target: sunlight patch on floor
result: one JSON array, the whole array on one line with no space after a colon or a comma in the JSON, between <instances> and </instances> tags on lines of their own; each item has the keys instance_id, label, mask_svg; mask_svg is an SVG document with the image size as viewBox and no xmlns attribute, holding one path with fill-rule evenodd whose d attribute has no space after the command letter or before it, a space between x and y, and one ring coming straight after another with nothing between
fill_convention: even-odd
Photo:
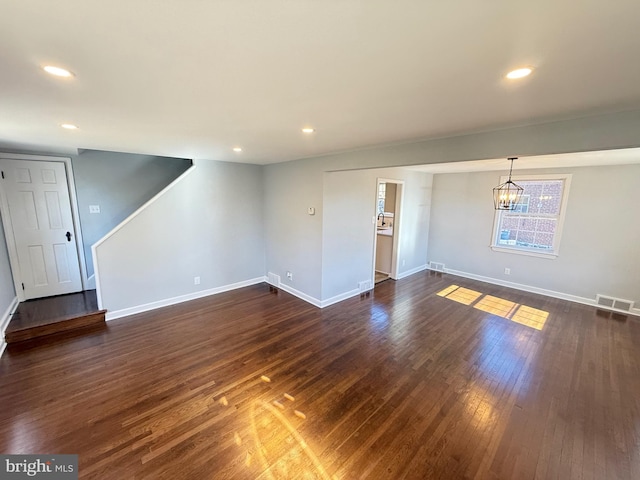
<instances>
[{"instance_id":1,"label":"sunlight patch on floor","mask_svg":"<svg viewBox=\"0 0 640 480\"><path fill-rule=\"evenodd\" d=\"M450 286L444 289L437 293L438 296L445 297L460 287L456 285L450 285Z\"/></svg>"},{"instance_id":2,"label":"sunlight patch on floor","mask_svg":"<svg viewBox=\"0 0 640 480\"><path fill-rule=\"evenodd\" d=\"M436 294L441 297L449 299L465 305L471 305L477 301L473 307L477 309L512 321L525 326L538 330L542 330L549 315L547 311L536 309L525 305L521 305L516 303L502 298L489 295L484 295L480 292L453 285L451 285Z\"/></svg>"},{"instance_id":3,"label":"sunlight patch on floor","mask_svg":"<svg viewBox=\"0 0 640 480\"><path fill-rule=\"evenodd\" d=\"M440 295L449 299L465 305L470 305L478 299L483 293L461 287L453 285L438 293L439 297ZM453 287L456 287L446 293L443 293Z\"/></svg>"},{"instance_id":4,"label":"sunlight patch on floor","mask_svg":"<svg viewBox=\"0 0 640 480\"><path fill-rule=\"evenodd\" d=\"M489 295L485 295L474 307L474 308L505 318L509 318L516 308L518 304L507 300Z\"/></svg>"},{"instance_id":5,"label":"sunlight patch on floor","mask_svg":"<svg viewBox=\"0 0 640 480\"><path fill-rule=\"evenodd\" d=\"M510 319L515 322L534 328L541 331L548 317L549 313L545 311L522 305Z\"/></svg>"}]
</instances>

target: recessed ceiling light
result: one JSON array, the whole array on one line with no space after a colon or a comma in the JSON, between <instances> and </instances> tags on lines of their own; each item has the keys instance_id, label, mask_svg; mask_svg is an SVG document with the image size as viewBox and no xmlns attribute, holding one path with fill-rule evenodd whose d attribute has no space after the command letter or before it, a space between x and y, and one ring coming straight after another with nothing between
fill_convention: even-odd
<instances>
[{"instance_id":1,"label":"recessed ceiling light","mask_svg":"<svg viewBox=\"0 0 640 480\"><path fill-rule=\"evenodd\" d=\"M531 74L533 70L532 68L526 67L524 68L520 68L512 71L507 74L506 77L510 79L517 79L525 77Z\"/></svg>"},{"instance_id":2,"label":"recessed ceiling light","mask_svg":"<svg viewBox=\"0 0 640 480\"><path fill-rule=\"evenodd\" d=\"M61 124L60 126L65 129L71 130L75 130L79 128L79 127L73 124L68 124L64 123L66 124Z\"/></svg>"},{"instance_id":3,"label":"recessed ceiling light","mask_svg":"<svg viewBox=\"0 0 640 480\"><path fill-rule=\"evenodd\" d=\"M66 69L59 67L48 65L43 67L43 70L52 75L62 77L73 77L74 75L73 73Z\"/></svg>"},{"instance_id":4,"label":"recessed ceiling light","mask_svg":"<svg viewBox=\"0 0 640 480\"><path fill-rule=\"evenodd\" d=\"M241 152L242 152L242 148L240 147L235 147L234 146L233 151L238 153Z\"/></svg>"},{"instance_id":5,"label":"recessed ceiling light","mask_svg":"<svg viewBox=\"0 0 640 480\"><path fill-rule=\"evenodd\" d=\"M306 128L302 128L302 132L307 134L312 133L316 130L315 129L310 127L304 127Z\"/></svg>"}]
</instances>

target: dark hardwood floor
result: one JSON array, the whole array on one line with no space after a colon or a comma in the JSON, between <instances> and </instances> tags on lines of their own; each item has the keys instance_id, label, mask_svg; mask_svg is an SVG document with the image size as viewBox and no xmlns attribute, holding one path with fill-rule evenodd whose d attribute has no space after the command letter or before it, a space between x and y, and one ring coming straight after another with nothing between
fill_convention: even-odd
<instances>
[{"instance_id":1,"label":"dark hardwood floor","mask_svg":"<svg viewBox=\"0 0 640 480\"><path fill-rule=\"evenodd\" d=\"M79 454L81 479L279 479L283 478L394 479L640 479L640 322L634 317L609 316L590 307L440 274L423 272L400 281L381 282L370 296L353 298L322 310L282 292L273 293L263 284L107 323L106 328L88 335L6 352L0 360L0 452ZM446 296L436 294L452 284L463 287ZM511 320L482 310L499 311Z\"/></svg>"}]
</instances>

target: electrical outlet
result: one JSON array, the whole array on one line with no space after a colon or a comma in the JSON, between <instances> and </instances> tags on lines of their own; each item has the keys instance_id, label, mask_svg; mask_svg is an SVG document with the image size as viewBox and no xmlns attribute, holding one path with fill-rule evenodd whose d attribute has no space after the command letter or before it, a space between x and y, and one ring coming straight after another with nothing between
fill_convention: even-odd
<instances>
[{"instance_id":1,"label":"electrical outlet","mask_svg":"<svg viewBox=\"0 0 640 480\"><path fill-rule=\"evenodd\" d=\"M200 283L200 276L195 276L194 279L194 285L199 285Z\"/></svg>"},{"instance_id":2,"label":"electrical outlet","mask_svg":"<svg viewBox=\"0 0 640 480\"><path fill-rule=\"evenodd\" d=\"M286 274L287 278L292 281L293 279L293 274L289 271L287 271Z\"/></svg>"},{"instance_id":3,"label":"electrical outlet","mask_svg":"<svg viewBox=\"0 0 640 480\"><path fill-rule=\"evenodd\" d=\"M510 268L505 268L504 270L504 274L506 275L510 275L511 273L511 272Z\"/></svg>"},{"instance_id":4,"label":"electrical outlet","mask_svg":"<svg viewBox=\"0 0 640 480\"><path fill-rule=\"evenodd\" d=\"M406 261L404 258L402 261L402 266L405 266Z\"/></svg>"},{"instance_id":5,"label":"electrical outlet","mask_svg":"<svg viewBox=\"0 0 640 480\"><path fill-rule=\"evenodd\" d=\"M100 212L100 206L98 205L89 205L89 213L92 214L99 214Z\"/></svg>"}]
</instances>

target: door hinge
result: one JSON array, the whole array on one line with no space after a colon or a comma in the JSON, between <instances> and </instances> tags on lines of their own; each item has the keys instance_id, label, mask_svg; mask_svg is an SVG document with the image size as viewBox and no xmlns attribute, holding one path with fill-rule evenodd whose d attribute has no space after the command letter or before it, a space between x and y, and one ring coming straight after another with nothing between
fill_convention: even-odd
<instances>
[{"instance_id":1,"label":"door hinge","mask_svg":"<svg viewBox=\"0 0 640 480\"><path fill-rule=\"evenodd\" d=\"M22 285L22 289L25 290L25 288L24 283L20 284Z\"/></svg>"},{"instance_id":2,"label":"door hinge","mask_svg":"<svg viewBox=\"0 0 640 480\"><path fill-rule=\"evenodd\" d=\"M1 173L2 179L6 178L4 177L4 173L2 170Z\"/></svg>"}]
</instances>

